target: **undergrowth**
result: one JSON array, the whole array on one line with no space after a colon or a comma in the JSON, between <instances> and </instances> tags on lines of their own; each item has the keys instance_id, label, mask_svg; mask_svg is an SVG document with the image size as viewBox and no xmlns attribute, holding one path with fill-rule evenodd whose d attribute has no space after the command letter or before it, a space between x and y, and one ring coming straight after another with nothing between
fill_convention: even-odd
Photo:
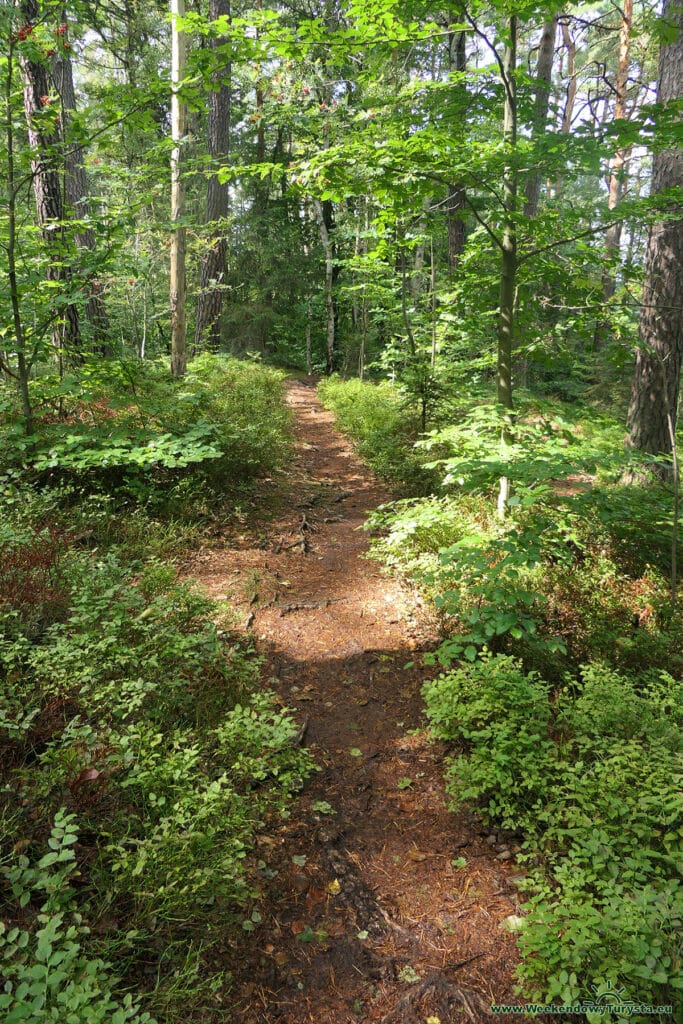
<instances>
[{"instance_id":1,"label":"undergrowth","mask_svg":"<svg viewBox=\"0 0 683 1024\"><path fill-rule=\"evenodd\" d=\"M247 503L256 481L282 469L290 453L290 413L282 399L282 373L259 364L205 354L191 362L182 380L171 379L166 364L119 359L90 361L62 380L46 376L32 382L37 428L35 436L25 437L18 418L8 417L1 435L4 447L0 481L5 503L15 505L18 516L28 500L30 521L40 517L40 504L46 505L44 519L65 521L75 533L105 546L120 540L141 553L169 553L174 533L195 542L199 525L225 519L225 509Z\"/></svg>"},{"instance_id":2,"label":"undergrowth","mask_svg":"<svg viewBox=\"0 0 683 1024\"><path fill-rule=\"evenodd\" d=\"M107 366L81 372L83 390L64 396L59 414L72 429L63 434L44 421L22 471L11 440L0 495L3 559L0 571L0 874L2 878L0 942L4 982L0 998L2 1020L82 1024L225 1019L230 974L218 967L226 942L256 926L259 870L270 870L253 855L257 835L282 813L313 767L297 743L297 725L259 681L259 663L252 650L231 632L230 608L206 599L161 556L180 554L205 529L205 515L220 514L219 503L280 465L289 441L279 375L256 366L204 357L181 384L165 381L160 368ZM189 436L198 424L208 428L197 448Z\"/></svg>"},{"instance_id":3,"label":"undergrowth","mask_svg":"<svg viewBox=\"0 0 683 1024\"><path fill-rule=\"evenodd\" d=\"M529 867L525 887L528 897L519 940L524 958L519 974L526 996L537 1001L576 1005L607 984L638 1004L679 1006L683 980L680 943L683 920L683 890L676 875L683 853L680 794L683 783L683 685L663 670L627 675L596 662L585 666L557 687L535 673L525 673L520 662L508 656L484 654L472 665L450 671L424 687L428 717L435 737L458 743L461 752L447 759L447 788L455 808L475 801L486 819L525 834L522 859Z\"/></svg>"},{"instance_id":4,"label":"undergrowth","mask_svg":"<svg viewBox=\"0 0 683 1024\"><path fill-rule=\"evenodd\" d=\"M519 937L524 959L519 971L522 994L535 1001L577 1004L608 985L635 1003L680 1006L683 897L678 878L682 851L683 722L680 717L683 670L683 612L671 593L673 494L665 485L629 486L620 483L634 456L624 453L620 425L589 411L531 399L511 427L493 404L463 399L450 426L423 435L409 453L441 480L441 493L398 501L379 509L370 519L373 557L414 580L435 602L445 636L435 656L448 671L424 689L433 734L454 746L447 760L448 790L454 805L475 804L487 820L523 835L528 895ZM381 438L384 466L402 465L406 435L386 428L396 417L397 399L383 387L348 385L334 384L341 425L355 437ZM504 522L496 516L495 491L501 475L513 480L513 496ZM502 426L508 440L501 450Z\"/></svg>"},{"instance_id":5,"label":"undergrowth","mask_svg":"<svg viewBox=\"0 0 683 1024\"><path fill-rule=\"evenodd\" d=\"M424 461L414 452L413 443L419 435L420 419L415 403L406 401L400 391L388 383L372 384L354 380L343 380L335 376L325 379L319 384L318 393L325 407L334 412L340 428L356 442L360 453L379 476L399 486L406 494L426 494L436 483L436 476L425 468Z\"/></svg>"}]
</instances>

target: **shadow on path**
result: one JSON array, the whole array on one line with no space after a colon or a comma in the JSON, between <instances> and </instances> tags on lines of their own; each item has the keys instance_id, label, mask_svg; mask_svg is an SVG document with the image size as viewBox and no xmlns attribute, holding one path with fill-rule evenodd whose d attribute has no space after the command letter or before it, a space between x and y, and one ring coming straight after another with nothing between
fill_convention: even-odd
<instances>
[{"instance_id":1,"label":"shadow on path","mask_svg":"<svg viewBox=\"0 0 683 1024\"><path fill-rule=\"evenodd\" d=\"M225 966L235 975L234 1001L228 1019L238 1024L343 1024L366 1021L406 1024L438 1017L441 1024L489 1020L491 1002L513 1001L511 975L518 958L513 939L500 924L518 909L516 871L502 835L491 835L474 816L447 811L441 769L424 730L420 687L430 671L421 664L420 653L434 646L437 634L417 595L365 557L368 539L362 528L367 512L391 498L334 428L332 415L322 408L311 385L298 381L288 384L288 399L296 415L296 458L291 500L267 538L254 541L246 531L237 547L199 554L189 571L210 594L236 600L264 658L264 679L297 714L306 741L320 768L285 822L274 824L258 838L269 868L262 870L259 928L234 943Z\"/></svg>"}]
</instances>

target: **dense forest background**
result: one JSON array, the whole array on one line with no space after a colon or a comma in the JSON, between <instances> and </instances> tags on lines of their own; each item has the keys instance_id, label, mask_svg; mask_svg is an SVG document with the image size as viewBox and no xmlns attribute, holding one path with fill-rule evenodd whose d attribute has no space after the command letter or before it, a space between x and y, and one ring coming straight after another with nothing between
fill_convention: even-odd
<instances>
[{"instance_id":1,"label":"dense forest background","mask_svg":"<svg viewBox=\"0 0 683 1024\"><path fill-rule=\"evenodd\" d=\"M63 370L92 354L153 357L169 353L176 302L169 303L169 246L183 254L176 371L181 373L186 352L257 353L290 368L399 377L404 385L428 396L437 384L458 392L488 385L496 373L496 347L515 386L571 398L588 394L623 404L630 383L641 309L647 314L642 288L649 226L658 220L670 225L665 268L648 264L647 279L665 278L672 297L680 284L675 219L681 160L676 148L681 73L677 7L628 3L624 5L437 8L421 4L232 8L228 2L177 8L175 66L171 69L171 28L165 4L10 4L3 10L5 196L2 228L9 254L9 287L4 290L5 370L23 378L59 351ZM679 364L671 304L659 296L658 331L644 337L640 357L660 337L672 416ZM638 447L660 450L639 434L656 429L633 422L629 426ZM498 381L504 406L511 401L511 383Z\"/></svg>"},{"instance_id":2,"label":"dense forest background","mask_svg":"<svg viewBox=\"0 0 683 1024\"><path fill-rule=\"evenodd\" d=\"M606 982L652 1005L672 1006L681 988L680 777L683 622L679 598L679 390L683 352L682 10L679 0L582 3L424 3L419 0L259 3L13 0L0 6L0 246L4 255L0 293L0 540L0 745L4 758L2 871L8 895L0 939L9 979L0 999L10 1021L120 1021L221 1019L216 994L230 989L213 956L228 926L252 932L260 920L248 857L263 816L283 812L312 770L311 757L294 742L298 726L261 687L249 643L233 634L228 615L176 578L180 554L251 516L256 486L285 472L291 455L290 418L281 398L284 372L321 376L320 396L398 499L372 516L373 554L428 595L441 617L443 676L424 690L432 731L451 746L446 774L452 804L475 803L485 819L523 836L530 897L519 978L527 995L572 1003ZM139 964L169 950L155 981L139 975Z\"/></svg>"}]
</instances>

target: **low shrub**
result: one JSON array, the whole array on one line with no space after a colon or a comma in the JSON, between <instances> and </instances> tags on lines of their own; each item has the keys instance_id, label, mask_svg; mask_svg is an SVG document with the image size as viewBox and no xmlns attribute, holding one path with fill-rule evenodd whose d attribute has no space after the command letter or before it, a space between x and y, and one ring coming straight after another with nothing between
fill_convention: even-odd
<instances>
[{"instance_id":1,"label":"low shrub","mask_svg":"<svg viewBox=\"0 0 683 1024\"><path fill-rule=\"evenodd\" d=\"M256 894L248 856L265 818L281 811L311 770L311 759L296 743L297 726L270 693L257 690L258 663L247 647L231 636L216 606L188 585L177 582L173 568L157 560L131 569L112 550L99 559L73 549L62 557L61 571L68 598L62 621L52 622L36 637L12 627L0 641L0 741L4 768L3 813L13 823L0 854L9 890L3 902L5 957L11 983L4 1006L19 1021L27 999L35 1001L33 980L49 987L35 1020L61 1020L73 1005L73 1021L142 1020L131 1001L118 997L113 975L128 975L148 949L171 944L176 953L163 964L169 978L196 945L197 929L204 923L205 942L216 941L240 920L240 908ZM104 915L116 919L119 938L86 937ZM64 889L60 904L41 910L40 891ZM43 875L62 861L77 884ZM155 997L136 981L137 1000L153 1012ZM166 1009L164 1020L183 1020L184 1006ZM199 989L208 982L200 970L193 982ZM53 829L60 828L75 838L63 841ZM51 835L44 823L55 821Z\"/></svg>"},{"instance_id":2,"label":"low shrub","mask_svg":"<svg viewBox=\"0 0 683 1024\"><path fill-rule=\"evenodd\" d=\"M111 965L96 957L88 957L83 948L89 932L76 908L73 880L77 874L74 847L79 837L75 816L57 809L47 843L49 849L33 866L26 854L21 854L13 866L1 869L13 898L24 909L37 899L41 908L31 922L9 927L0 920L0 949L2 953L4 984L0 997L0 1004L6 1024L24 1024L29 1021L41 1024L67 1022L76 1024L155 1024L148 1013L142 1013L129 994L118 996L113 992L120 980L111 973Z\"/></svg>"},{"instance_id":3,"label":"low shrub","mask_svg":"<svg viewBox=\"0 0 683 1024\"><path fill-rule=\"evenodd\" d=\"M460 751L448 760L448 792L455 807L475 800L487 819L526 836L523 859L531 866L526 888L530 895L520 942L525 958L518 972L526 995L535 1000L576 1003L607 982L642 1004L674 1005L683 983L680 942L683 895L676 873L683 851L681 788L683 780L683 684L662 671L627 676L599 663L586 665L558 689L509 656L485 654L473 664L447 672L424 688L427 712L435 736L457 744Z\"/></svg>"},{"instance_id":4,"label":"low shrub","mask_svg":"<svg viewBox=\"0 0 683 1024\"><path fill-rule=\"evenodd\" d=\"M238 494L256 479L280 467L288 454L290 414L282 398L282 373L259 364L206 354L191 362L183 380L172 379L165 364L130 360L92 360L61 381L43 377L31 383L37 408L37 434L29 440L10 429L6 434L5 472L24 479L27 467L41 488L71 488L76 497L97 494L115 498L118 505L142 506L168 518L198 519L225 504L226 491Z\"/></svg>"},{"instance_id":5,"label":"low shrub","mask_svg":"<svg viewBox=\"0 0 683 1024\"><path fill-rule=\"evenodd\" d=\"M419 435L420 427L419 411L407 405L401 392L388 383L372 383L329 377L319 383L318 393L325 407L334 412L340 429L354 440L361 455L379 476L396 484L404 491L414 494L425 494L437 485L437 476L424 468L425 459L416 452L413 446Z\"/></svg>"}]
</instances>

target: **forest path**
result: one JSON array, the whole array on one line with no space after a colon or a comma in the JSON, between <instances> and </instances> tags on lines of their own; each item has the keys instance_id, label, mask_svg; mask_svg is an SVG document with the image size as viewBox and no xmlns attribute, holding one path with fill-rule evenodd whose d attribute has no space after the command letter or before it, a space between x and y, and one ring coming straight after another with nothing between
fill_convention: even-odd
<instances>
[{"instance_id":1,"label":"forest path","mask_svg":"<svg viewBox=\"0 0 683 1024\"><path fill-rule=\"evenodd\" d=\"M239 1024L358 1024L365 1022L412 1024L438 1018L441 1024L490 1020L490 1003L510 1001L516 948L501 921L518 910L515 870L502 835L490 836L474 816L447 812L441 771L424 730L420 684L432 673L421 664L420 652L434 646L435 632L416 595L364 557L369 542L362 529L367 513L390 497L334 427L334 417L320 405L312 383L291 380L286 395L295 413L296 454L287 504L267 529L251 525L221 549L198 553L189 570L210 595L229 599L242 613L265 660L265 678L302 722L306 742L321 769L309 782L288 818L258 838L274 877L262 879L261 923L227 950L224 966L236 978L226 1019Z\"/></svg>"}]
</instances>

